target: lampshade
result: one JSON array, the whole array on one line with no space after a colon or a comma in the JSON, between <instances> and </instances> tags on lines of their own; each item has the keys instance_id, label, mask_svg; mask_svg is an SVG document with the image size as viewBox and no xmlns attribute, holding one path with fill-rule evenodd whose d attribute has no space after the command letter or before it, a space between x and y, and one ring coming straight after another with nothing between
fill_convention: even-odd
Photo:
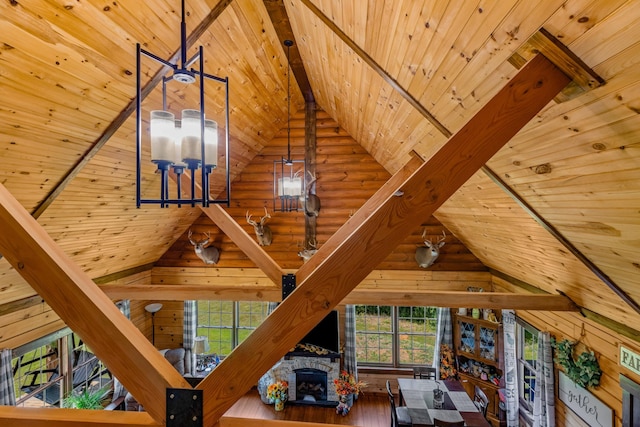
<instances>
[{"instance_id":1,"label":"lampshade","mask_svg":"<svg viewBox=\"0 0 640 427\"><path fill-rule=\"evenodd\" d=\"M200 146L201 128L200 122L201 114L199 110L186 109L182 111L181 125L182 141L181 153L183 161L188 164L192 161L201 161L201 144Z\"/></svg>"},{"instance_id":2,"label":"lampshade","mask_svg":"<svg viewBox=\"0 0 640 427\"><path fill-rule=\"evenodd\" d=\"M162 303L152 303L147 305L146 304L145 309L146 311L153 314L159 311L162 307L163 306Z\"/></svg>"},{"instance_id":3,"label":"lampshade","mask_svg":"<svg viewBox=\"0 0 640 427\"><path fill-rule=\"evenodd\" d=\"M193 349L193 353L198 354L204 354L209 352L210 350L209 344L208 340L206 336L196 336L194 342Z\"/></svg>"},{"instance_id":4,"label":"lampshade","mask_svg":"<svg viewBox=\"0 0 640 427\"><path fill-rule=\"evenodd\" d=\"M174 140L173 136L175 131L175 121L174 114L161 110L151 111L150 126L151 156L151 161L158 164L162 163L169 164L173 163L174 145Z\"/></svg>"},{"instance_id":5,"label":"lampshade","mask_svg":"<svg viewBox=\"0 0 640 427\"><path fill-rule=\"evenodd\" d=\"M205 120L205 131L204 135L205 139L205 166L213 167L217 166L218 138L218 126L216 121L210 120Z\"/></svg>"}]
</instances>

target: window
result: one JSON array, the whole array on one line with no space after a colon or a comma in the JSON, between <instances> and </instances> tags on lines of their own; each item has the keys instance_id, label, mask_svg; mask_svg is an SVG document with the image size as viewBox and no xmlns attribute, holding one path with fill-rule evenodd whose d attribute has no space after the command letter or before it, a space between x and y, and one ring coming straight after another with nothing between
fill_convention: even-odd
<instances>
[{"instance_id":1,"label":"window","mask_svg":"<svg viewBox=\"0 0 640 427\"><path fill-rule=\"evenodd\" d=\"M267 318L268 303L264 302L203 301L197 301L197 335L208 337L211 353L215 353L220 356L227 355Z\"/></svg>"},{"instance_id":2,"label":"window","mask_svg":"<svg viewBox=\"0 0 640 427\"><path fill-rule=\"evenodd\" d=\"M356 307L356 346L358 363L373 365L403 366L422 365L431 365L433 361L437 327L437 307L403 307L360 305Z\"/></svg>"},{"instance_id":3,"label":"window","mask_svg":"<svg viewBox=\"0 0 640 427\"><path fill-rule=\"evenodd\" d=\"M15 350L13 362L14 384L16 395L16 405L34 407L59 406L62 399L74 391L78 392L85 389L96 390L108 386L111 381L111 377L107 369L77 336L67 329L29 344Z\"/></svg>"},{"instance_id":4,"label":"window","mask_svg":"<svg viewBox=\"0 0 640 427\"><path fill-rule=\"evenodd\" d=\"M535 372L537 363L538 351L538 330L518 318L517 325L517 353L518 375L520 403L529 411L533 411L533 407L535 384Z\"/></svg>"}]
</instances>

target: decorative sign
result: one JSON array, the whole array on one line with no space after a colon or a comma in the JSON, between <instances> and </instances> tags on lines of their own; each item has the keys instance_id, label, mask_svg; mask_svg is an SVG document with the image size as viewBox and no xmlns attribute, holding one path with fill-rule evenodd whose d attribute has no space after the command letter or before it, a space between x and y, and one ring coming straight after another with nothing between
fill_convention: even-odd
<instances>
[{"instance_id":1,"label":"decorative sign","mask_svg":"<svg viewBox=\"0 0 640 427\"><path fill-rule=\"evenodd\" d=\"M619 362L621 366L633 372L638 375L640 375L640 355L627 348L620 346L620 353Z\"/></svg>"},{"instance_id":2,"label":"decorative sign","mask_svg":"<svg viewBox=\"0 0 640 427\"><path fill-rule=\"evenodd\" d=\"M576 384L563 373L559 370L559 399L563 402L574 412L590 426L613 427L613 411L606 405L590 392Z\"/></svg>"}]
</instances>

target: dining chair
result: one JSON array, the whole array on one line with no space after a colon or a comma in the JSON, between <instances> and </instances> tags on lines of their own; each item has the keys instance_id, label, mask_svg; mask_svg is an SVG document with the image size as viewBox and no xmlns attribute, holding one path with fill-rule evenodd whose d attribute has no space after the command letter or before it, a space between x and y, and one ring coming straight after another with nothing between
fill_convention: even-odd
<instances>
[{"instance_id":1,"label":"dining chair","mask_svg":"<svg viewBox=\"0 0 640 427\"><path fill-rule=\"evenodd\" d=\"M388 379L386 382L386 386L390 403L391 422L390 427L411 427L412 425L411 419L409 415L408 408L404 406L400 406L396 407L394 395L391 390L390 382Z\"/></svg>"},{"instance_id":2,"label":"dining chair","mask_svg":"<svg viewBox=\"0 0 640 427\"><path fill-rule=\"evenodd\" d=\"M451 422L434 418L434 426L437 427L464 427L465 423L465 421L464 420Z\"/></svg>"},{"instance_id":3,"label":"dining chair","mask_svg":"<svg viewBox=\"0 0 640 427\"><path fill-rule=\"evenodd\" d=\"M481 388L475 385L474 392L474 402L480 410L486 419L487 411L489 403L489 399Z\"/></svg>"},{"instance_id":4,"label":"dining chair","mask_svg":"<svg viewBox=\"0 0 640 427\"><path fill-rule=\"evenodd\" d=\"M413 375L414 379L429 379L436 380L436 368L432 367L420 366L413 368Z\"/></svg>"}]
</instances>

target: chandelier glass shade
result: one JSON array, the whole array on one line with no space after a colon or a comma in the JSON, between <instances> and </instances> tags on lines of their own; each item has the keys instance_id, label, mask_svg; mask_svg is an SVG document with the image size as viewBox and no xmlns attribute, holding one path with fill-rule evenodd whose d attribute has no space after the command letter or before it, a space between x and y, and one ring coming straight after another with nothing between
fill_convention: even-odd
<instances>
[{"instance_id":1,"label":"chandelier glass shade","mask_svg":"<svg viewBox=\"0 0 640 427\"><path fill-rule=\"evenodd\" d=\"M185 12L184 0L182 0L181 44L180 57L174 61L163 59L143 49L137 43L137 91L136 106L137 120L136 124L137 144L136 185L136 205L147 204L159 204L162 208L172 204L179 206L184 204L208 206L212 203L230 204L229 151L229 94L228 79L204 73L204 55L202 45L192 58L187 59ZM147 111L143 111L142 100L150 91L145 88L144 95L141 83L141 58L147 58L160 65L162 88L162 108L151 109L148 113L149 123L150 161L155 164L160 175L159 198L142 198L142 148L143 134L142 123ZM218 165L218 151L219 141L218 122L205 116L205 81L224 85L225 90L224 115L225 184L216 186L221 194L227 194L225 199L217 199L211 196L210 181L211 174ZM187 85L198 82L199 99L184 101L196 107L182 109L178 116L167 107L167 85L172 84ZM189 171L190 190L184 195L182 189L182 179L186 178L185 171Z\"/></svg>"}]
</instances>

